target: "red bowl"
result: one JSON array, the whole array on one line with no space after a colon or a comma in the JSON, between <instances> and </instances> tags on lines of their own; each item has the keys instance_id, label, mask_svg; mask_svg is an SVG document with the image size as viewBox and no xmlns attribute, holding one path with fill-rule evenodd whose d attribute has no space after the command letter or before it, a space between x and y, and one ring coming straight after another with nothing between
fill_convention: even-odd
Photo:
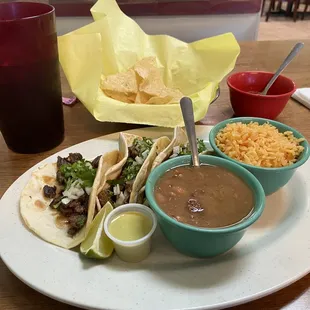
<instances>
[{"instance_id":1,"label":"red bowl","mask_svg":"<svg viewBox=\"0 0 310 310\"><path fill-rule=\"evenodd\" d=\"M227 80L230 91L230 99L232 107L236 116L241 116L258 117L271 119L275 119L283 110L290 97L296 91L296 86L294 82L285 76L280 75L278 78L268 91L268 95L263 95L255 94L255 92L261 92L274 74L270 72L249 71L247 72L239 72L231 75Z\"/></svg>"}]
</instances>

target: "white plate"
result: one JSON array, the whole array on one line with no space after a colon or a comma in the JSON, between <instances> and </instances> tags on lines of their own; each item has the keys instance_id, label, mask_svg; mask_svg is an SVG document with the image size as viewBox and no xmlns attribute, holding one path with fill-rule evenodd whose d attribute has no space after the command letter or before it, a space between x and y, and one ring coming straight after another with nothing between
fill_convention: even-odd
<instances>
[{"instance_id":1,"label":"white plate","mask_svg":"<svg viewBox=\"0 0 310 310\"><path fill-rule=\"evenodd\" d=\"M0 202L0 251L1 257L10 270L20 279L28 285L46 295L66 303L89 309L139 309L143 310L192 309L218 309L250 301L269 294L290 284L310 272L310 161L297 171L289 184L278 192L267 198L267 205L261 218L251 227L238 245L225 255L211 259L195 259L184 256L175 251L158 231L154 239L152 252L148 259L138 264L123 263L114 255L111 259L104 261L95 261L80 257L77 252L66 250L46 243L26 229L19 216L19 196L34 169L46 162L54 162L57 155L65 156L70 152L80 152L89 159L117 147L117 134L88 141L69 148L43 161L22 175L5 193ZM170 130L147 128L133 132L147 136L156 137L160 133L170 134ZM196 128L200 137L207 140L210 127L200 126Z\"/></svg>"}]
</instances>

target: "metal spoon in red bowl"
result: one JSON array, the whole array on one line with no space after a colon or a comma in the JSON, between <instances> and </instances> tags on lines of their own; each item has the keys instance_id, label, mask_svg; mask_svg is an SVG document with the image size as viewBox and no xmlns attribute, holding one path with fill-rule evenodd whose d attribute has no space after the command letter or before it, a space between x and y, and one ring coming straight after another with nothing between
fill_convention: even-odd
<instances>
[{"instance_id":1,"label":"metal spoon in red bowl","mask_svg":"<svg viewBox=\"0 0 310 310\"><path fill-rule=\"evenodd\" d=\"M261 92L257 94L263 95L267 95L267 93L270 88L279 76L287 66L299 52L303 47L304 45L304 43L298 42L291 51L290 53L285 59L279 68L271 79L266 86L262 92Z\"/></svg>"}]
</instances>

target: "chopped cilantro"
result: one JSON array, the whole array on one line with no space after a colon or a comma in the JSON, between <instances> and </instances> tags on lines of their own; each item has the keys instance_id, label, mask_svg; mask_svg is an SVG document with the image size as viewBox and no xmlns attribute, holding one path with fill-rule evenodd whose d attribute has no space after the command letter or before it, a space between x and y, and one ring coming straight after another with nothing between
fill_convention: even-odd
<instances>
[{"instance_id":1,"label":"chopped cilantro","mask_svg":"<svg viewBox=\"0 0 310 310\"><path fill-rule=\"evenodd\" d=\"M143 164L138 164L134 158L130 157L129 156L122 170L122 173L119 179L115 180L109 180L107 181L111 186L118 185L116 184L122 185L129 181L134 180L137 175L142 165ZM142 140L136 138L133 142L133 146L138 156L142 157L142 152L143 154L146 150L150 150L152 148L153 142L152 140L144 137L143 136Z\"/></svg>"},{"instance_id":2,"label":"chopped cilantro","mask_svg":"<svg viewBox=\"0 0 310 310\"><path fill-rule=\"evenodd\" d=\"M107 189L106 192L107 197L110 198L114 196L114 192L110 189Z\"/></svg>"},{"instance_id":3,"label":"chopped cilantro","mask_svg":"<svg viewBox=\"0 0 310 310\"><path fill-rule=\"evenodd\" d=\"M85 215L79 215L76 219L75 226L80 229L81 228L85 225L87 218Z\"/></svg>"},{"instance_id":4,"label":"chopped cilantro","mask_svg":"<svg viewBox=\"0 0 310 310\"><path fill-rule=\"evenodd\" d=\"M153 141L151 139L144 137L143 136L142 140L141 140L137 138L133 141L133 146L137 151L140 157L141 155L142 157L142 153L146 151L151 149L153 145Z\"/></svg>"},{"instance_id":5,"label":"chopped cilantro","mask_svg":"<svg viewBox=\"0 0 310 310\"><path fill-rule=\"evenodd\" d=\"M123 178L125 182L129 181L134 179L138 173L142 165L138 164L133 159L129 157L127 160L122 172L121 178Z\"/></svg>"},{"instance_id":6,"label":"chopped cilantro","mask_svg":"<svg viewBox=\"0 0 310 310\"><path fill-rule=\"evenodd\" d=\"M206 145L205 144L203 140L197 138L197 142L198 152L200 154L206 151L207 151ZM180 148L179 156L184 155L190 155L191 153L189 144L185 145L181 145Z\"/></svg>"},{"instance_id":7,"label":"chopped cilantro","mask_svg":"<svg viewBox=\"0 0 310 310\"><path fill-rule=\"evenodd\" d=\"M72 164L65 164L60 167L60 171L62 175L65 179L65 182L66 188L69 188L73 182L79 179L83 182L82 183L81 186L85 188L86 187L92 187L96 174L97 169L93 168L90 162L83 159L79 160Z\"/></svg>"},{"instance_id":8,"label":"chopped cilantro","mask_svg":"<svg viewBox=\"0 0 310 310\"><path fill-rule=\"evenodd\" d=\"M207 151L206 145L205 144L203 140L201 139L197 139L197 143L198 151L199 154L203 152Z\"/></svg>"}]
</instances>

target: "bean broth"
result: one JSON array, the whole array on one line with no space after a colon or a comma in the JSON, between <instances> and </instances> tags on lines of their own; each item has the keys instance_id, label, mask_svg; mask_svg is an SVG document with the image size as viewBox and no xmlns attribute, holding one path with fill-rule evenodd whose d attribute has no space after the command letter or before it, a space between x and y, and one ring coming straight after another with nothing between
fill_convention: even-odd
<instances>
[{"instance_id":1,"label":"bean broth","mask_svg":"<svg viewBox=\"0 0 310 310\"><path fill-rule=\"evenodd\" d=\"M199 166L201 167L181 166L167 171L158 181L155 187L155 199L157 203L164 212L171 217L180 222L198 227L213 228L230 226L243 220L251 214L254 204L254 197L252 191L245 182L225 168L216 166L206 165Z\"/></svg>"}]
</instances>

